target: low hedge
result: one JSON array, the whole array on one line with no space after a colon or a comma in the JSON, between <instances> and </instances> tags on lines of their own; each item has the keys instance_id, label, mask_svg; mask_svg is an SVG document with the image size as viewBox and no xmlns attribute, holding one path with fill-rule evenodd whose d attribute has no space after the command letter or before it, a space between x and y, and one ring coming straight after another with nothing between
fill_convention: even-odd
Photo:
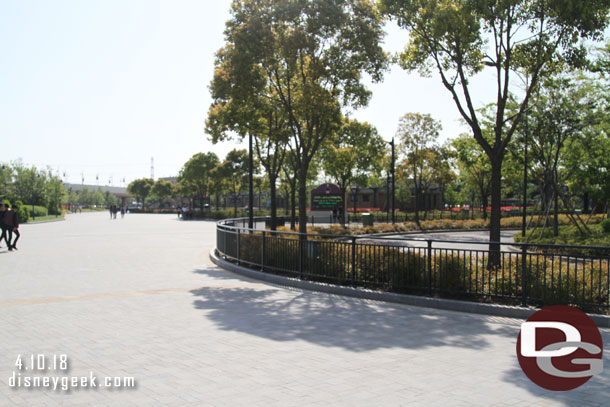
<instances>
[{"instance_id":1,"label":"low hedge","mask_svg":"<svg viewBox=\"0 0 610 407\"><path fill-rule=\"evenodd\" d=\"M409 247L398 247L364 241L355 245L355 261L356 269L352 271L352 243L338 240L308 240L303 245L304 278L319 281L346 285L355 284L359 286L398 292L420 294L426 293L429 286L440 296L459 298L466 296L483 298L500 297L509 302L520 303L523 287L522 258L520 253L504 254L500 267L489 269L487 265L487 256L483 254L473 255L458 251L435 252L430 260L431 269L428 274L428 259L425 249ZM581 261L577 262L561 261L542 255L532 254L526 258L527 295L531 302L539 305L558 304L582 305L583 310L606 313L607 309L601 306L609 302L608 260L589 262ZM271 236L265 238L265 271L298 276L299 240ZM257 268L262 263L262 233L242 233L240 237L240 259Z\"/></svg>"}]
</instances>

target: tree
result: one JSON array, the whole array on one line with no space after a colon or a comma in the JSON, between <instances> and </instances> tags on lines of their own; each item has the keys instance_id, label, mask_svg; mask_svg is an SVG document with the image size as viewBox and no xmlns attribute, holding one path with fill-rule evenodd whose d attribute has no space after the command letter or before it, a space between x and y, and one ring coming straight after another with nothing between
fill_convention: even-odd
<instances>
[{"instance_id":1,"label":"tree","mask_svg":"<svg viewBox=\"0 0 610 407\"><path fill-rule=\"evenodd\" d=\"M421 198L421 194L429 190L434 182L440 186L446 184L451 177L447 159L448 152L439 146L437 142L442 125L428 114L412 113L407 113L400 120L397 135L400 141L399 150L405 158L398 166L398 172L402 174L404 178L412 182L415 193L415 220L419 225L419 214ZM427 209L426 205L424 217L427 217Z\"/></svg>"},{"instance_id":2,"label":"tree","mask_svg":"<svg viewBox=\"0 0 610 407\"><path fill-rule=\"evenodd\" d=\"M211 182L211 172L219 163L218 156L212 152L206 153L196 153L185 163L178 177L178 181L182 186L184 192L193 194L198 198L200 205L201 212L203 213L204 201L208 195L209 186Z\"/></svg>"},{"instance_id":3,"label":"tree","mask_svg":"<svg viewBox=\"0 0 610 407\"><path fill-rule=\"evenodd\" d=\"M46 195L48 198L48 202L47 207L49 215L57 215L61 214L62 210L62 203L65 200L67 193L62 181L58 176L54 176L49 172L49 176L45 186L46 190Z\"/></svg>"},{"instance_id":4,"label":"tree","mask_svg":"<svg viewBox=\"0 0 610 407\"><path fill-rule=\"evenodd\" d=\"M102 192L101 188L98 187L96 191L93 194L92 200L92 204L96 206L101 206L103 205L105 201L105 197L103 192Z\"/></svg>"},{"instance_id":5,"label":"tree","mask_svg":"<svg viewBox=\"0 0 610 407\"><path fill-rule=\"evenodd\" d=\"M88 206L92 204L92 200L93 194L88 188L89 187L84 187L78 194L78 200L80 204Z\"/></svg>"},{"instance_id":6,"label":"tree","mask_svg":"<svg viewBox=\"0 0 610 407\"><path fill-rule=\"evenodd\" d=\"M340 189L343 196L345 198L348 186L352 184L364 185L367 181L370 172L379 172L381 169L385 143L378 133L375 127L366 122L362 123L355 120L344 118L341 128L331 137L322 149L322 163L324 171ZM346 210L344 199L343 211Z\"/></svg>"},{"instance_id":7,"label":"tree","mask_svg":"<svg viewBox=\"0 0 610 407\"><path fill-rule=\"evenodd\" d=\"M40 172L34 167L27 167L18 162L13 165L14 175L14 182L16 198L23 201L26 204L32 205L32 214L35 218L34 205L47 206L46 183L46 175L44 172Z\"/></svg>"},{"instance_id":8,"label":"tree","mask_svg":"<svg viewBox=\"0 0 610 407\"><path fill-rule=\"evenodd\" d=\"M174 192L174 185L170 182L165 180L159 179L155 183L152 188L151 192L154 197L158 200L160 205L163 207L165 202L173 196Z\"/></svg>"},{"instance_id":9,"label":"tree","mask_svg":"<svg viewBox=\"0 0 610 407\"><path fill-rule=\"evenodd\" d=\"M461 179L464 187L473 196L477 194L483 207L483 218L487 220L487 209L491 186L491 165L488 157L476 141L469 134L463 134L452 141L452 145L456 152L458 160L458 166ZM473 201L470 205L473 206Z\"/></svg>"},{"instance_id":10,"label":"tree","mask_svg":"<svg viewBox=\"0 0 610 407\"><path fill-rule=\"evenodd\" d=\"M128 185L127 190L128 193L135 196L138 202L145 206L145 202L151 191L154 184L153 179L147 178L141 178L133 181Z\"/></svg>"},{"instance_id":11,"label":"tree","mask_svg":"<svg viewBox=\"0 0 610 407\"><path fill-rule=\"evenodd\" d=\"M582 157L578 157L576 151L572 151L572 158L580 163L575 169L571 188L585 195L590 194L595 203L599 206L603 205L607 211L608 217L610 214L610 117L607 113L610 107L610 41L606 41L605 45L597 50L596 59L592 65L592 78L584 80L585 84L591 94L595 95L597 100L596 110L588 112L594 116L594 122L581 149Z\"/></svg>"},{"instance_id":12,"label":"tree","mask_svg":"<svg viewBox=\"0 0 610 407\"><path fill-rule=\"evenodd\" d=\"M578 169L587 167L586 159L588 154L585 149L599 149L591 143L597 130L592 127L600 118L598 98L599 93L593 90L586 79L580 81L572 76L562 76L546 79L535 94L534 104L529 115L531 162L527 164L532 170L533 178L538 181L544 209L548 215L551 207L554 207L553 234L558 237L558 220L559 200L563 202L565 208L570 210L571 204L569 198L564 192L564 188L573 177ZM577 177L581 185L586 188L588 178ZM577 216L572 218L576 227L580 229ZM549 217L545 216L545 227ZM582 229L588 229L582 222Z\"/></svg>"},{"instance_id":13,"label":"tree","mask_svg":"<svg viewBox=\"0 0 610 407\"><path fill-rule=\"evenodd\" d=\"M210 191L214 194L216 203L215 206L218 210L220 206L220 199L226 187L226 180L224 176L223 172L219 165L214 168L210 173Z\"/></svg>"},{"instance_id":14,"label":"tree","mask_svg":"<svg viewBox=\"0 0 610 407\"><path fill-rule=\"evenodd\" d=\"M11 165L7 164L2 164L0 167L0 203L4 200L15 200L15 190L13 181L14 171Z\"/></svg>"},{"instance_id":15,"label":"tree","mask_svg":"<svg viewBox=\"0 0 610 407\"><path fill-rule=\"evenodd\" d=\"M502 164L506 148L523 117L531 95L544 71L552 71L556 65L564 62L574 66L584 65L587 53L580 39L600 39L606 26L610 0L587 1L569 0L552 1L474 0L470 1L452 0L441 1L427 0L380 0L383 13L397 20L398 24L409 31L409 42L400 57L401 66L409 71L417 69L426 74L436 69L444 86L450 93L462 117L471 128L473 136L489 157L491 164L491 203L490 242L500 242L501 190ZM491 69L495 79L495 113L494 136L491 142L484 138L470 83L475 75L487 68ZM521 73L527 79L519 100L517 112L513 116L507 117L507 103L514 88L514 73ZM499 243L491 243L488 267L500 265Z\"/></svg>"},{"instance_id":16,"label":"tree","mask_svg":"<svg viewBox=\"0 0 610 407\"><path fill-rule=\"evenodd\" d=\"M361 82L363 72L369 73L374 81L379 81L387 59L380 46L383 31L380 19L370 3L357 0L328 1L246 0L233 2L232 19L227 22L225 34L227 45L218 57L230 60L226 83L237 88L233 91L244 95L248 94L262 95L279 109L290 131L290 144L297 167L297 177L299 193L299 231L305 234L307 222L307 178L310 165L324 141L338 128L341 122L341 107L356 108L367 104L370 94Z\"/></svg>"},{"instance_id":17,"label":"tree","mask_svg":"<svg viewBox=\"0 0 610 407\"><path fill-rule=\"evenodd\" d=\"M297 182L298 165L295 158L296 157L295 152L291 151L287 153L285 165L282 167L281 176L281 187L284 191L284 195L287 203L289 204L290 210L290 226L291 230L296 230L296 204Z\"/></svg>"},{"instance_id":18,"label":"tree","mask_svg":"<svg viewBox=\"0 0 610 407\"><path fill-rule=\"evenodd\" d=\"M243 81L244 77L234 78L229 74L235 74L240 70L239 53L231 51L231 45L228 45L217 53L215 74L210 89L214 100L209 110L206 128L214 143L231 138L236 133L241 140L247 133L254 139L254 150L269 179L270 199L271 230L276 230L277 206L277 182L286 154L286 149L290 135L287 123L287 117L281 107L274 99L267 96L274 93L273 88L267 88L260 92L243 92L239 86L231 86L231 82L236 80Z\"/></svg>"},{"instance_id":19,"label":"tree","mask_svg":"<svg viewBox=\"0 0 610 407\"><path fill-rule=\"evenodd\" d=\"M237 216L237 201L242 191L248 182L248 152L245 150L232 149L227 155L225 159L219 166L219 171L226 182L226 186L231 195L234 205L234 216Z\"/></svg>"},{"instance_id":20,"label":"tree","mask_svg":"<svg viewBox=\"0 0 610 407\"><path fill-rule=\"evenodd\" d=\"M117 205L118 201L116 196L108 191L104 191L104 205L108 208L112 206L113 205ZM70 194L70 202L75 202L72 200L72 196Z\"/></svg>"}]
</instances>

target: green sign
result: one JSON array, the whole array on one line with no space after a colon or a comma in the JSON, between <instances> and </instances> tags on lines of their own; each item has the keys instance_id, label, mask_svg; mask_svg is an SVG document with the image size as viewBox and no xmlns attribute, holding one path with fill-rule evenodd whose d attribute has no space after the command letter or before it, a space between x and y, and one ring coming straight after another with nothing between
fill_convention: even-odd
<instances>
[{"instance_id":1,"label":"green sign","mask_svg":"<svg viewBox=\"0 0 610 407\"><path fill-rule=\"evenodd\" d=\"M343 195L330 194L326 195L312 195L312 210L331 210L343 207Z\"/></svg>"}]
</instances>

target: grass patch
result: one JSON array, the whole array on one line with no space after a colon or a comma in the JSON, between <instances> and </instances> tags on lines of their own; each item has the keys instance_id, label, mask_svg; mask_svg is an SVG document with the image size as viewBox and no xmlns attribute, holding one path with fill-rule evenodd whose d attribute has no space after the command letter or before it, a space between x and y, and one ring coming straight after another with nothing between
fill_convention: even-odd
<instances>
[{"instance_id":1,"label":"grass patch","mask_svg":"<svg viewBox=\"0 0 610 407\"><path fill-rule=\"evenodd\" d=\"M60 215L54 215L38 216L34 219L35 218L30 217L26 223L30 224L34 223L47 222L45 221L59 220L64 219L64 215Z\"/></svg>"},{"instance_id":2,"label":"grass patch","mask_svg":"<svg viewBox=\"0 0 610 407\"><path fill-rule=\"evenodd\" d=\"M551 253L574 255L583 255L606 256L610 255L610 233L605 232L601 224L588 225L592 234L582 234L575 225L564 225L559 227L559 235L554 237L552 227L547 227L540 237L540 229L534 231L531 238L526 242L531 243L562 245L591 246L602 246L608 248L605 250L578 248L540 248L540 251ZM513 237L517 243L526 241L519 233ZM530 235L531 229L527 230L526 237Z\"/></svg>"}]
</instances>

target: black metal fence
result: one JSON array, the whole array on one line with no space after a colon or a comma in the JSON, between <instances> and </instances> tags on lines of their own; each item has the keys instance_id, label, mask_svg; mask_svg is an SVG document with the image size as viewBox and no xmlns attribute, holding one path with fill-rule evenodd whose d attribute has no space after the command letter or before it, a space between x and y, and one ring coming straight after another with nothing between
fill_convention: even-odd
<instances>
[{"instance_id":1,"label":"black metal fence","mask_svg":"<svg viewBox=\"0 0 610 407\"><path fill-rule=\"evenodd\" d=\"M341 236L279 232L260 229L247 229L247 219L228 219L217 223L217 253L226 259L261 271L303 279L406 293L456 298L475 298L486 301L542 306L557 304L574 305L590 312L607 313L610 308L610 247L586 247L597 255L584 256L564 255L548 253L557 251L557 246L512 243L504 244L490 255L489 242L405 238L397 237ZM261 225L265 218L256 218L257 225Z\"/></svg>"}]
</instances>

